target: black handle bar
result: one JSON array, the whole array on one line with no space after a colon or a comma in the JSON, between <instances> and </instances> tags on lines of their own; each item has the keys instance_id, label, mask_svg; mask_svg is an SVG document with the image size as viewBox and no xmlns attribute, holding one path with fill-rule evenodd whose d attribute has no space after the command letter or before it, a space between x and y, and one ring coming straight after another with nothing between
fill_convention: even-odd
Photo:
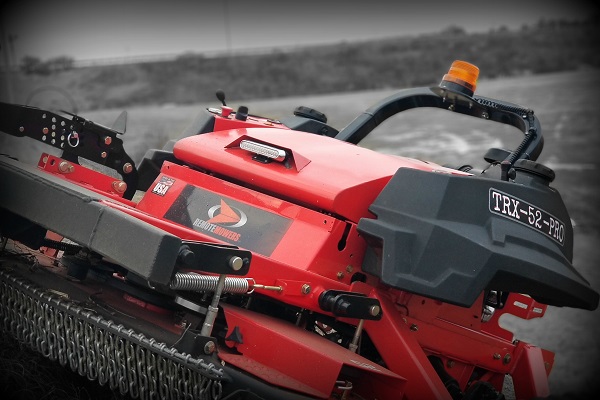
<instances>
[{"instance_id":1,"label":"black handle bar","mask_svg":"<svg viewBox=\"0 0 600 400\"><path fill-rule=\"evenodd\" d=\"M540 123L532 110L523 108L517 105L488 98L476 96L471 97L445 88L435 87L418 87L420 88L405 89L377 103L365 111L337 134L334 138L356 144L366 137L370 132L384 121L397 113L410 109L424 107L430 107L444 109L475 117L489 120L513 126L520 130L525 136L520 145L505 159L512 166L517 159L527 159L535 161L543 149L543 140Z\"/></svg>"}]
</instances>

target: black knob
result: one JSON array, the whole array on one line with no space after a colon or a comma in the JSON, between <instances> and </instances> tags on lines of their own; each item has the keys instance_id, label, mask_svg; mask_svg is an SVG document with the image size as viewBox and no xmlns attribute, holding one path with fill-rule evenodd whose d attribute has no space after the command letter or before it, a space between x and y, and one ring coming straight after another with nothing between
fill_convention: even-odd
<instances>
[{"instance_id":1,"label":"black knob","mask_svg":"<svg viewBox=\"0 0 600 400\"><path fill-rule=\"evenodd\" d=\"M323 123L327 123L327 118L325 114L314 109L308 107L302 106L298 106L294 111L294 115L312 119Z\"/></svg>"},{"instance_id":2,"label":"black knob","mask_svg":"<svg viewBox=\"0 0 600 400\"><path fill-rule=\"evenodd\" d=\"M216 92L216 96L218 100L222 103L223 106L226 106L225 98L225 94L223 90L222 89L218 89Z\"/></svg>"},{"instance_id":3,"label":"black knob","mask_svg":"<svg viewBox=\"0 0 600 400\"><path fill-rule=\"evenodd\" d=\"M244 106L240 106L236 112L235 117L238 120L244 121L247 119L248 115L248 107Z\"/></svg>"}]
</instances>

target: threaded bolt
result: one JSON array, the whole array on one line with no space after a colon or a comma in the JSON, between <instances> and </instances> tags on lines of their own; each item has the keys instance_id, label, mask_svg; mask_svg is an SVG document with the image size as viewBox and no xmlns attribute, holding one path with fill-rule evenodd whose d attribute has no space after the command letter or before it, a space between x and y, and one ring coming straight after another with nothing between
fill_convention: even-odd
<instances>
[{"instance_id":1,"label":"threaded bolt","mask_svg":"<svg viewBox=\"0 0 600 400\"><path fill-rule=\"evenodd\" d=\"M305 295L309 294L311 290L311 286L308 284L303 284L301 288L301 293Z\"/></svg>"}]
</instances>

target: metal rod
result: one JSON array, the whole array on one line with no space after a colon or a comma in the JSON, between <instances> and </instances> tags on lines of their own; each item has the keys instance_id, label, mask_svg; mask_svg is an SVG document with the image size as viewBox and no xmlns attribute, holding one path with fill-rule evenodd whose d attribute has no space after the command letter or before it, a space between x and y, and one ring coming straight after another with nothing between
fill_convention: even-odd
<instances>
[{"instance_id":1,"label":"metal rod","mask_svg":"<svg viewBox=\"0 0 600 400\"><path fill-rule=\"evenodd\" d=\"M220 298L224 288L226 275L222 273L219 278L215 292L213 296L211 305L209 306L200 334L202 336L210 336L212 332L214 322L216 318L218 311L218 307L220 300Z\"/></svg>"},{"instance_id":2,"label":"metal rod","mask_svg":"<svg viewBox=\"0 0 600 400\"><path fill-rule=\"evenodd\" d=\"M275 286L258 284L255 283L253 286L253 289L258 289L269 290L274 291L281 292L283 291L283 287L279 286Z\"/></svg>"},{"instance_id":3,"label":"metal rod","mask_svg":"<svg viewBox=\"0 0 600 400\"><path fill-rule=\"evenodd\" d=\"M349 346L349 350L355 353L357 353L356 352L358 348L358 344L363 328L364 323L364 319L360 319L355 331L353 338Z\"/></svg>"}]
</instances>

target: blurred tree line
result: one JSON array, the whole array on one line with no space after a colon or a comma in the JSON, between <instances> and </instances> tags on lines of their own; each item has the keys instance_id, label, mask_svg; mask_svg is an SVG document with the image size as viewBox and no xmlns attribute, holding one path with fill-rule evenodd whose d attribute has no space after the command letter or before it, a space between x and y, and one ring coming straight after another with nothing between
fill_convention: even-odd
<instances>
[{"instance_id":1,"label":"blurred tree line","mask_svg":"<svg viewBox=\"0 0 600 400\"><path fill-rule=\"evenodd\" d=\"M216 57L207 57L200 54L183 54L175 60L134 64L73 68L73 60L64 57L44 62L31 58L22 61L23 74L44 75L48 83L57 84L61 75L69 74L64 88L82 101L84 109L92 109L168 103L185 104L214 100L215 89L222 88L232 100L282 97L437 84L454 59L461 59L473 63L481 69L481 79L600 67L600 32L599 16L595 15L584 21L544 20L512 30L503 27L482 33L467 33L462 27L450 26L436 33L360 42L307 47L290 50L275 50L267 54L245 54Z\"/></svg>"},{"instance_id":2,"label":"blurred tree line","mask_svg":"<svg viewBox=\"0 0 600 400\"><path fill-rule=\"evenodd\" d=\"M24 74L29 75L36 74L46 76L56 72L72 70L75 62L74 58L67 56L60 56L44 61L37 57L29 56L25 56L21 61L19 68Z\"/></svg>"}]
</instances>

